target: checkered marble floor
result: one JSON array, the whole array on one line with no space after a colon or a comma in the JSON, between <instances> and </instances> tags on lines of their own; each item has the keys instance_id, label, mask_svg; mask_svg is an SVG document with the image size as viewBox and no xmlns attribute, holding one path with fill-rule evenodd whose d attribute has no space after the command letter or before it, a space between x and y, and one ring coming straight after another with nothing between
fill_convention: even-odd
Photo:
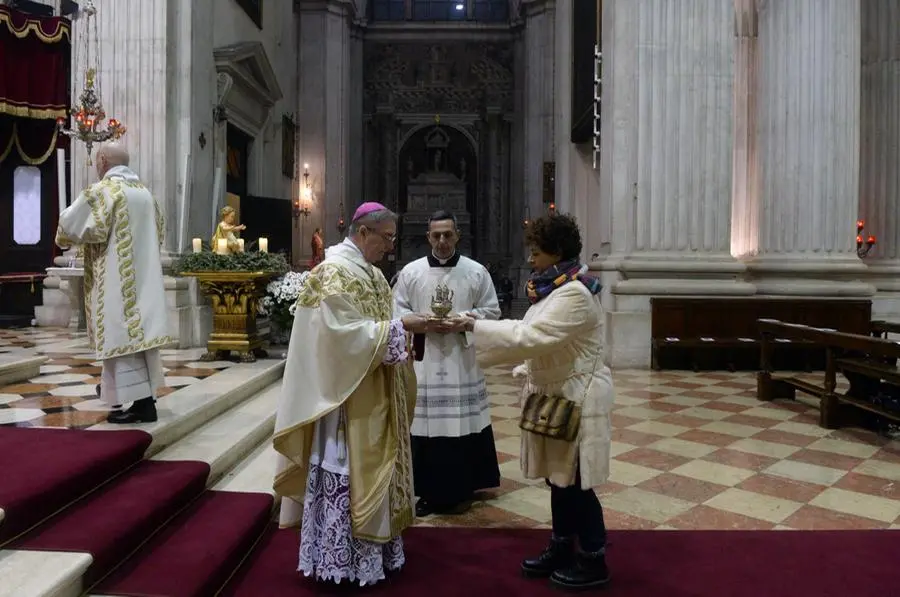
<instances>
[{"instance_id":1,"label":"checkered marble floor","mask_svg":"<svg viewBox=\"0 0 900 597\"><path fill-rule=\"evenodd\" d=\"M818 428L818 412L812 401L761 403L755 397L754 373L659 372L622 370L613 372L618 394L613 415L613 458L610 481L598 489L610 529L858 529L900 528L900 443L860 429L830 431ZM0 388L0 425L72 427L84 428L106 418L105 408L93 395L100 371L82 335L56 329L0 330L0 352L45 353L50 359L39 376L27 382ZM417 523L426 526L453 526L549 528L549 491L541 480L524 480L519 469L518 404L520 384L505 367L486 371L502 482L500 489L484 492L467 513L457 516L431 516ZM168 394L233 364L197 362L204 349L163 351Z\"/></svg>"},{"instance_id":2,"label":"checkered marble floor","mask_svg":"<svg viewBox=\"0 0 900 597\"><path fill-rule=\"evenodd\" d=\"M865 529L900 528L900 443L857 428L833 431L820 428L814 403L805 401L762 403L755 398L755 373L708 373L634 371L614 371L617 395L613 418L611 480L597 490L604 507L607 525L612 529L798 529ZM542 481L524 480L519 471L518 399L520 385L505 368L486 371L492 408L493 426L503 479L500 489L483 493L466 515L429 517L420 524L437 526L520 527L547 528L550 521L549 491Z\"/></svg>"},{"instance_id":3,"label":"checkered marble floor","mask_svg":"<svg viewBox=\"0 0 900 597\"><path fill-rule=\"evenodd\" d=\"M97 399L95 390L101 371L100 364L90 350L84 335L64 330L32 328L20 330L0 330L0 353L16 353L41 354L48 357L48 362L41 367L40 376L24 382L0 387L0 426L86 428L106 420L108 410L104 403ZM205 349L162 350L166 387L159 390L160 396L166 396L181 387L185 387L228 367L233 366L232 362L197 362Z\"/></svg>"}]
</instances>

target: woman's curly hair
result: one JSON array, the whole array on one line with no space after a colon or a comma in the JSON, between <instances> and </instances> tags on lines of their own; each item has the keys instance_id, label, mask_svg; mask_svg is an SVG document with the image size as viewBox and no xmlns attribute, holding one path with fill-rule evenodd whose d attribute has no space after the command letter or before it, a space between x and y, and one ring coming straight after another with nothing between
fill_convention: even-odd
<instances>
[{"instance_id":1,"label":"woman's curly hair","mask_svg":"<svg viewBox=\"0 0 900 597\"><path fill-rule=\"evenodd\" d=\"M531 222L525 233L525 240L528 245L536 247L546 254L559 256L562 261L567 261L579 258L582 250L582 243L579 228L574 217L567 214L550 214L540 217Z\"/></svg>"}]
</instances>

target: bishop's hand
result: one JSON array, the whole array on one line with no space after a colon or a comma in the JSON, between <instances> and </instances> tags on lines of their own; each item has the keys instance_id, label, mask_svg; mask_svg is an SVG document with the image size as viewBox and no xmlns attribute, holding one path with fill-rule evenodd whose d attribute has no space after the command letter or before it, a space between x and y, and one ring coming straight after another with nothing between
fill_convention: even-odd
<instances>
[{"instance_id":1,"label":"bishop's hand","mask_svg":"<svg viewBox=\"0 0 900 597\"><path fill-rule=\"evenodd\" d=\"M428 325L428 318L423 315L414 313L410 313L402 316L401 321L404 327L405 331L416 334L417 333L425 333Z\"/></svg>"},{"instance_id":2,"label":"bishop's hand","mask_svg":"<svg viewBox=\"0 0 900 597\"><path fill-rule=\"evenodd\" d=\"M448 329L448 331L457 333L470 332L474 330L475 319L466 314L459 314L451 317L447 319L445 324Z\"/></svg>"}]
</instances>

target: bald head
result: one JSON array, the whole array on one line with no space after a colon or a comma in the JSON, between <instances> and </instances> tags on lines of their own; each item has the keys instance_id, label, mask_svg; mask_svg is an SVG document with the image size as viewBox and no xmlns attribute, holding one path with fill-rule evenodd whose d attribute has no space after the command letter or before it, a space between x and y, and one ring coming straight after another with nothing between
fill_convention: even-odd
<instances>
[{"instance_id":1,"label":"bald head","mask_svg":"<svg viewBox=\"0 0 900 597\"><path fill-rule=\"evenodd\" d=\"M125 146L117 142L112 142L103 145L97 150L96 159L97 173L99 178L103 178L109 169L116 166L128 166L130 161L130 156Z\"/></svg>"}]
</instances>

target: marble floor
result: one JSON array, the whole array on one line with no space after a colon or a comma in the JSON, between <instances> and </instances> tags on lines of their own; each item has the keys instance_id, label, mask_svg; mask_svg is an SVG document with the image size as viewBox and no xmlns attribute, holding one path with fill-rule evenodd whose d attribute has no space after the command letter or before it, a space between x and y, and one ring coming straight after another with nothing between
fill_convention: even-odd
<instances>
[{"instance_id":1,"label":"marble floor","mask_svg":"<svg viewBox=\"0 0 900 597\"><path fill-rule=\"evenodd\" d=\"M751 373L705 373L620 370L613 373L617 387L610 482L598 489L610 529L867 529L900 528L900 443L859 429L828 431L817 426L817 409L807 401L762 403L755 399L755 376ZM0 351L40 352L50 358L37 379L0 388L0 425L69 427L86 428L105 417L105 410L92 394L99 370L82 337L68 332L39 330L0 331ZM417 522L425 526L547 527L550 519L548 490L541 481L525 480L519 472L518 383L504 367L486 371L492 406L493 425L503 480L499 489L482 493L467 514L456 516L432 516ZM167 393L228 368L232 363L197 363L202 350L165 351Z\"/></svg>"}]
</instances>

